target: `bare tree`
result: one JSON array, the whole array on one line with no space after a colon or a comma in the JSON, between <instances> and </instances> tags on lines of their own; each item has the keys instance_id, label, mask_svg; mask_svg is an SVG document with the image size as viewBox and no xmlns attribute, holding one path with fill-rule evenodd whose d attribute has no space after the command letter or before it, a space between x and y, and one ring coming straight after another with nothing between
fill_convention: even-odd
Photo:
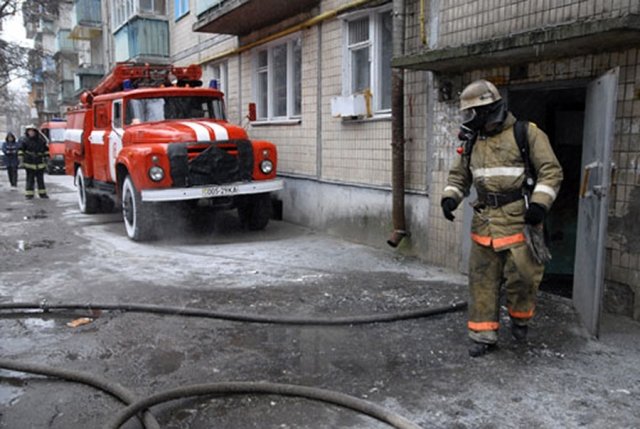
<instances>
[{"instance_id":1,"label":"bare tree","mask_svg":"<svg viewBox=\"0 0 640 429\"><path fill-rule=\"evenodd\" d=\"M13 16L19 11L19 2L16 0L0 0L0 20L3 20L8 17Z\"/></svg>"},{"instance_id":2,"label":"bare tree","mask_svg":"<svg viewBox=\"0 0 640 429\"><path fill-rule=\"evenodd\" d=\"M23 78L30 79L34 77L33 73L40 69L43 56L41 50L22 46L16 43L10 41L0 40L0 92L3 92L4 88L15 79ZM5 22L8 19L15 16L21 11L23 15L25 26L31 24L35 25L41 16L46 15L56 15L60 0L0 0L0 24Z\"/></svg>"}]
</instances>

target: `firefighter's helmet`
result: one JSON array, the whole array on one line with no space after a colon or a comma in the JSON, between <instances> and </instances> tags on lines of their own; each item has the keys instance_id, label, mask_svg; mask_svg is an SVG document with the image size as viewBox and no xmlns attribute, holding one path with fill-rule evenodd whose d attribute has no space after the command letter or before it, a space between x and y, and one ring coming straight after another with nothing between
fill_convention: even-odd
<instances>
[{"instance_id":1,"label":"firefighter's helmet","mask_svg":"<svg viewBox=\"0 0 640 429\"><path fill-rule=\"evenodd\" d=\"M460 96L460 110L464 111L464 110L491 104L502 99L501 95L495 85L486 80L477 80L468 85L462 92Z\"/></svg>"}]
</instances>

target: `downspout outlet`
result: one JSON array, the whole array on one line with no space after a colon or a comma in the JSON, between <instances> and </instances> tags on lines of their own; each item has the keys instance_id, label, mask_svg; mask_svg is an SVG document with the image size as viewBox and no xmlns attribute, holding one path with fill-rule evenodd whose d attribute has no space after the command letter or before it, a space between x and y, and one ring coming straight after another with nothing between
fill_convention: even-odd
<instances>
[{"instance_id":1,"label":"downspout outlet","mask_svg":"<svg viewBox=\"0 0 640 429\"><path fill-rule=\"evenodd\" d=\"M404 230L400 230L396 229L392 233L390 237L387 241L388 245L394 248L396 248L404 238L409 236L408 232Z\"/></svg>"}]
</instances>

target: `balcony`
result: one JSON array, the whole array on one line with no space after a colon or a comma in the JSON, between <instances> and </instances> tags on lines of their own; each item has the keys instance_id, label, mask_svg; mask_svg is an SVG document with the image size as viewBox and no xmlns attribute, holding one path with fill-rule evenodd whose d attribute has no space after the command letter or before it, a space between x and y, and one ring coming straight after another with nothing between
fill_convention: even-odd
<instances>
[{"instance_id":1,"label":"balcony","mask_svg":"<svg viewBox=\"0 0 640 429\"><path fill-rule=\"evenodd\" d=\"M169 27L167 21L136 17L119 28L114 35L115 45L116 61L120 62L127 61L157 63L169 63Z\"/></svg>"},{"instance_id":2,"label":"balcony","mask_svg":"<svg viewBox=\"0 0 640 429\"><path fill-rule=\"evenodd\" d=\"M310 11L320 4L320 0L301 0L297 1L283 0L196 0L196 12L198 16L198 20L194 26L194 31L211 33L230 34L241 36L249 34L253 31L275 24L294 17L300 17L297 21L301 22L310 17ZM291 25L299 22L290 22Z\"/></svg>"},{"instance_id":3,"label":"balcony","mask_svg":"<svg viewBox=\"0 0 640 429\"><path fill-rule=\"evenodd\" d=\"M74 104L77 102L76 98L76 94L73 81L62 81L60 84L60 91L58 95L58 100L59 104Z\"/></svg>"},{"instance_id":4,"label":"balcony","mask_svg":"<svg viewBox=\"0 0 640 429\"><path fill-rule=\"evenodd\" d=\"M75 0L72 13L72 26L71 39L90 40L100 36L102 31L102 11L101 0Z\"/></svg>"},{"instance_id":5,"label":"balcony","mask_svg":"<svg viewBox=\"0 0 640 429\"><path fill-rule=\"evenodd\" d=\"M70 35L71 34L70 30L59 30L56 37L56 53L60 52L63 53L76 53L76 45Z\"/></svg>"},{"instance_id":6,"label":"balcony","mask_svg":"<svg viewBox=\"0 0 640 429\"><path fill-rule=\"evenodd\" d=\"M74 78L74 89L76 96L83 91L92 89L97 86L97 85L104 75L104 67L101 65L97 65L82 65L76 72Z\"/></svg>"},{"instance_id":7,"label":"balcony","mask_svg":"<svg viewBox=\"0 0 640 429\"><path fill-rule=\"evenodd\" d=\"M46 94L44 99L43 108L44 113L56 113L56 115L59 111L59 105L57 99L57 94L49 93L50 94Z\"/></svg>"}]
</instances>

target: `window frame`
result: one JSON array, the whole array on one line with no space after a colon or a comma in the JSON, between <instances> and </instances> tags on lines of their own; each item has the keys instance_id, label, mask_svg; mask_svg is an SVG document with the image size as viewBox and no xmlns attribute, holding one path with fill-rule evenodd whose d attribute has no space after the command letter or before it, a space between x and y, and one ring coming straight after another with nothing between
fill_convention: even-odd
<instances>
[{"instance_id":1,"label":"window frame","mask_svg":"<svg viewBox=\"0 0 640 429\"><path fill-rule=\"evenodd\" d=\"M299 32L293 35L256 48L253 52L253 67L252 76L253 86L252 93L254 101L263 97L259 92L259 75L266 72L267 80L266 115L262 116L258 116L254 123L259 123L292 122L299 123L302 117L302 102L301 98L298 106L295 99L298 92L302 94L302 36ZM274 70L275 66L273 58L273 51L277 48L286 45L287 59L286 69L287 73L286 92L286 115L275 116L274 112L275 108L275 90L274 83L276 74ZM294 56L296 43L300 44L299 54L300 56L300 81L296 83L295 61ZM259 66L259 60L260 54L267 51L267 66ZM261 114L259 103L256 101L258 114Z\"/></svg>"},{"instance_id":2,"label":"window frame","mask_svg":"<svg viewBox=\"0 0 640 429\"><path fill-rule=\"evenodd\" d=\"M343 46L342 95L347 96L364 93L353 91L353 82L352 53L354 50L369 46L369 75L370 89L372 96L372 112L374 116L387 116L391 115L391 105L384 107L381 105L383 98L380 94L382 94L383 84L382 80L383 34L382 27L383 23L382 16L387 13L391 14L392 8L389 4L381 7L368 9L364 11L355 12L341 16L343 23ZM356 43L349 45L349 23L366 17L368 18L369 30L369 40Z\"/></svg>"},{"instance_id":3,"label":"window frame","mask_svg":"<svg viewBox=\"0 0 640 429\"><path fill-rule=\"evenodd\" d=\"M217 79L218 83L218 88L224 95L226 99L228 91L228 60L222 60L224 61L211 62L204 64L203 69L203 85L208 86L211 79ZM217 68L220 75L220 78L213 77L214 73L213 68Z\"/></svg>"}]
</instances>

